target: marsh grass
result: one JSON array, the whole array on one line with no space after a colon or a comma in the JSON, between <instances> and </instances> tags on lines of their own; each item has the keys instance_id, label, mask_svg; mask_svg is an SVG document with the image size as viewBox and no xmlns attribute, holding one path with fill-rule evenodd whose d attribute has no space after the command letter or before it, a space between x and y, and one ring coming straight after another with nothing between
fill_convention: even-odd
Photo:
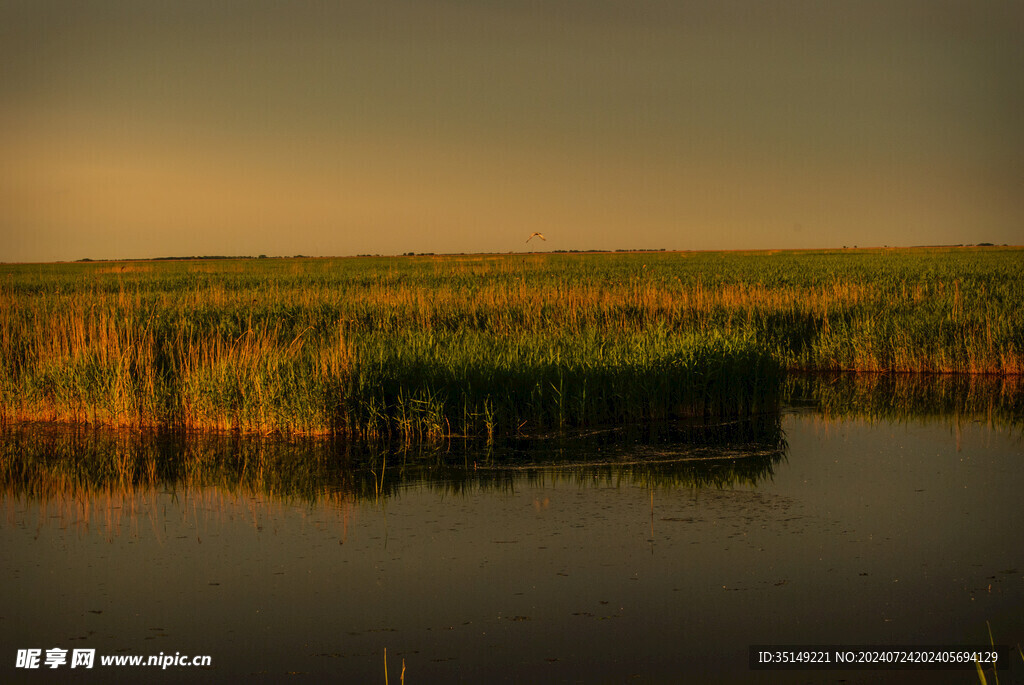
<instances>
[{"instance_id":1,"label":"marsh grass","mask_svg":"<svg viewBox=\"0 0 1024 685\"><path fill-rule=\"evenodd\" d=\"M316 260L259 260L0 266L0 416L7 421L36 420L286 434L338 434L361 440L438 441L460 436L495 437L615 423L690 417L741 416L777 408L783 371L850 371L1020 375L1024 348L1024 290L1019 275L1024 252L1016 249L976 249L795 253L540 255L494 255Z\"/></svg>"},{"instance_id":2,"label":"marsh grass","mask_svg":"<svg viewBox=\"0 0 1024 685\"><path fill-rule=\"evenodd\" d=\"M384 667L385 685L388 685L387 649L384 647ZM406 669L405 660L403 657L402 661L401 670L399 679L400 685L404 685L404 678Z\"/></svg>"},{"instance_id":3,"label":"marsh grass","mask_svg":"<svg viewBox=\"0 0 1024 685\"><path fill-rule=\"evenodd\" d=\"M988 680L979 660L975 658L975 666L979 681L983 685L988 685ZM993 663L990 673L991 673L994 685L999 685L999 678L997 664ZM990 641L990 646L995 650L994 638L990 622L986 621L986 624ZM1016 647L1016 652L1024 663L1024 651L1019 644ZM1009 664L1005 667L1009 669Z\"/></svg>"}]
</instances>

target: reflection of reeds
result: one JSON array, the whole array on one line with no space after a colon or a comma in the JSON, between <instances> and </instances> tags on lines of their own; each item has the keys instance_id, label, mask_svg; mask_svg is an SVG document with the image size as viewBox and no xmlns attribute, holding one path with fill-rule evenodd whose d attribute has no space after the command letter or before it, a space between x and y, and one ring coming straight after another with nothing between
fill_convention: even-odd
<instances>
[{"instance_id":1,"label":"reflection of reeds","mask_svg":"<svg viewBox=\"0 0 1024 685\"><path fill-rule=\"evenodd\" d=\"M785 451L777 413L773 418L761 417L752 426L742 421L731 428L690 426L684 430L690 439L686 445L655 439L639 445L633 434L623 434L617 443L605 436L598 442L584 439L556 444L544 439L529 448L520 443L483 449L468 444L465 449L383 452L333 440L308 438L288 441L220 435L132 434L111 430L66 430L36 426L0 431L0 490L14 499L43 502L86 503L98 511L104 501L133 501L145 493L172 492L202 499L217 492L285 503L335 502L341 511L353 502L372 501L391 496L411 482L452 494L478 489L506 489L518 480L573 478L585 471L587 479L629 482L644 486L697 487L755 483L769 476ZM67 519L88 521L88 515L69 511ZM557 465L563 476L551 469Z\"/></svg>"},{"instance_id":2,"label":"reflection of reeds","mask_svg":"<svg viewBox=\"0 0 1024 685\"><path fill-rule=\"evenodd\" d=\"M1009 377L954 375L924 376L909 374L873 374L853 375L831 374L801 374L788 376L785 383L785 396L798 404L810 404L828 416L900 421L908 419L941 418L957 424L961 421L980 420L989 425L1020 427L1024 424L1024 376Z\"/></svg>"},{"instance_id":3,"label":"reflection of reeds","mask_svg":"<svg viewBox=\"0 0 1024 685\"><path fill-rule=\"evenodd\" d=\"M154 518L158 499L169 495L187 501L181 512L190 514L198 532L204 519L225 510L228 504L246 509L257 529L267 507L287 507L297 503L326 502L340 515L341 539L345 538L353 501L350 472L339 467L345 460L343 454L329 462L314 452L290 449L289 445L215 437L208 439L128 433L112 430L80 430L37 425L26 428L0 431L0 489L10 517L18 503L39 507L38 521L56 521L61 527L104 531L108 537L137 533L148 518L154 535L162 538L162 528Z\"/></svg>"},{"instance_id":4,"label":"reflection of reeds","mask_svg":"<svg viewBox=\"0 0 1024 685\"><path fill-rule=\"evenodd\" d=\"M163 427L228 429L248 432L339 433L359 438L388 437L411 443L465 435L503 435L692 415L728 416L773 409L778 402L780 370L901 371L1011 375L1024 373L1024 286L1018 276L1021 251L1012 249L753 254L654 254L426 257L390 259L153 262L118 271L109 264L0 266L0 406L0 417Z\"/></svg>"}]
</instances>

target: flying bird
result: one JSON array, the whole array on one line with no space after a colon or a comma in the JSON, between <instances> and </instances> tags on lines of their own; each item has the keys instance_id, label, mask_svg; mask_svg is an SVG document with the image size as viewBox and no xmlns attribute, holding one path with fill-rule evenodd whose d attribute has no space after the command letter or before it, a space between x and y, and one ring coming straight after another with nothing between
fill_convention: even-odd
<instances>
[{"instance_id":1,"label":"flying bird","mask_svg":"<svg viewBox=\"0 0 1024 685\"><path fill-rule=\"evenodd\" d=\"M535 232L531 234L531 236L526 240L527 244L532 238L537 237L546 242L546 238L539 232Z\"/></svg>"}]
</instances>

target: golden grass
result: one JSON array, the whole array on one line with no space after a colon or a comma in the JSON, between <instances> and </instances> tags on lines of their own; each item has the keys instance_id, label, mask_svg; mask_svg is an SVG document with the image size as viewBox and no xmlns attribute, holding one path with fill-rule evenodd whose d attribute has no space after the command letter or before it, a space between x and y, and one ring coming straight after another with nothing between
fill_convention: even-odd
<instances>
[{"instance_id":1,"label":"golden grass","mask_svg":"<svg viewBox=\"0 0 1024 685\"><path fill-rule=\"evenodd\" d=\"M680 404L682 395L645 414L638 406L660 404L668 372L690 379L689 412L706 410L709 375L694 369L727 366L737 389L748 376L770 384L760 357L788 370L981 374L1008 376L1024 374L1024 287L1019 276L1024 250L892 250L810 252L481 255L329 260L228 260L196 262L0 266L0 415L8 420L43 418L131 425L167 424L237 430L318 432L391 430L403 425L407 435L492 431L495 405L505 406L504 429L585 421L590 414L602 421L661 415Z\"/></svg>"}]
</instances>

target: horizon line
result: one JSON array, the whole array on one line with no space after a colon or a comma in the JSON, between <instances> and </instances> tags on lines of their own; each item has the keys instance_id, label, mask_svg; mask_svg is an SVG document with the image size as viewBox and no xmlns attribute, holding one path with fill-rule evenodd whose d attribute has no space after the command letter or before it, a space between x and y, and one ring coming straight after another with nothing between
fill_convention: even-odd
<instances>
[{"instance_id":1,"label":"horizon line","mask_svg":"<svg viewBox=\"0 0 1024 685\"><path fill-rule=\"evenodd\" d=\"M0 261L4 265L101 263L123 262L242 260L283 259L333 259L388 258L428 256L436 257L459 256L499 256L561 254L632 254L665 253L677 254L740 253L816 252L825 251L846 252L876 250L898 250L989 247L1024 249L1024 244L1016 245L982 242L973 244L968 243L912 245L907 246L893 245L790 248L681 249L653 248L607 249L560 249L544 251L468 252L409 252L392 254L376 253L364 253L345 255L307 255L303 254L287 255L207 255L107 258L84 257L72 260L34 261Z\"/></svg>"}]
</instances>

